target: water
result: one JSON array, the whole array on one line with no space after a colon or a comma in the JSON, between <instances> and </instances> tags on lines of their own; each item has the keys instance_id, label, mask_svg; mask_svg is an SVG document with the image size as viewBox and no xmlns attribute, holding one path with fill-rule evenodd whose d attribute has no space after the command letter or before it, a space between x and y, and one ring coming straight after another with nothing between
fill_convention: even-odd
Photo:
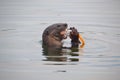
<instances>
[{"instance_id":1,"label":"water","mask_svg":"<svg viewBox=\"0 0 120 80\"><path fill-rule=\"evenodd\" d=\"M0 3L0 80L57 80L81 80L79 79L86 80L102 80L100 79L107 80L119 80L120 68L120 39L120 2L119 0L18 0L1 0ZM70 49L64 49L61 51L65 54L59 55L46 55L48 56L43 55L42 42L42 33L45 28L50 25L54 23L58 23L59 22L66 22L71 27L73 26L77 28L85 40L85 47L82 49L80 48L75 51ZM64 45L70 46L70 41L68 38L64 43Z\"/></svg>"}]
</instances>

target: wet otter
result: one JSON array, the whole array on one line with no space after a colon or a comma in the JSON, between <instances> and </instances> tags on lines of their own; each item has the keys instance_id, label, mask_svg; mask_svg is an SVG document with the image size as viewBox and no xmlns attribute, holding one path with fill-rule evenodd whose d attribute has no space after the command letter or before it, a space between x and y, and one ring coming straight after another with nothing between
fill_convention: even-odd
<instances>
[{"instance_id":1,"label":"wet otter","mask_svg":"<svg viewBox=\"0 0 120 80\"><path fill-rule=\"evenodd\" d=\"M62 46L62 42L60 42L68 36L65 36L67 27L67 24L65 23L57 23L52 25L51 25L46 28L43 33L42 37L43 41L43 45L44 45L48 47L61 48Z\"/></svg>"}]
</instances>

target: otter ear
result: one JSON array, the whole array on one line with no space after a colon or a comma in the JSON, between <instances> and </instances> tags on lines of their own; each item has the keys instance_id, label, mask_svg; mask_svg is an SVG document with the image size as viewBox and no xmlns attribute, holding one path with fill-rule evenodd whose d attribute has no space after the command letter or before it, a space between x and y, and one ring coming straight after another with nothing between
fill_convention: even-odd
<instances>
[{"instance_id":1,"label":"otter ear","mask_svg":"<svg viewBox=\"0 0 120 80\"><path fill-rule=\"evenodd\" d=\"M47 36L49 34L47 30L46 33Z\"/></svg>"}]
</instances>

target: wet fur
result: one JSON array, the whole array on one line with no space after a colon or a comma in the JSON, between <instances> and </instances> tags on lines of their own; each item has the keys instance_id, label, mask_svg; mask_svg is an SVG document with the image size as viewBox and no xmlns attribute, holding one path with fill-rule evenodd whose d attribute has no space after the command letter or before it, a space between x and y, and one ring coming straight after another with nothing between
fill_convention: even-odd
<instances>
[{"instance_id":1,"label":"wet fur","mask_svg":"<svg viewBox=\"0 0 120 80\"><path fill-rule=\"evenodd\" d=\"M43 45L45 45L49 47L61 48L62 46L62 42L61 42L64 38L64 36L60 34L60 32L65 31L67 27L67 24L65 23L57 23L52 25L51 25L46 28L43 33L42 37L43 41Z\"/></svg>"}]
</instances>

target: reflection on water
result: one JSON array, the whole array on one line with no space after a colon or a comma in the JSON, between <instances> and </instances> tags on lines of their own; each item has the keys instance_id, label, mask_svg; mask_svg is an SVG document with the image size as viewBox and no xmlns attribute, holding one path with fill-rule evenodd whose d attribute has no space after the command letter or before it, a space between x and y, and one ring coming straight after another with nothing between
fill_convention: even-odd
<instances>
[{"instance_id":1,"label":"reflection on water","mask_svg":"<svg viewBox=\"0 0 120 80\"><path fill-rule=\"evenodd\" d=\"M79 60L79 48L77 47L68 47L56 49L57 48L47 47L43 45L42 47L43 49L43 56L46 58L42 60L45 61L61 62L78 62Z\"/></svg>"}]
</instances>

